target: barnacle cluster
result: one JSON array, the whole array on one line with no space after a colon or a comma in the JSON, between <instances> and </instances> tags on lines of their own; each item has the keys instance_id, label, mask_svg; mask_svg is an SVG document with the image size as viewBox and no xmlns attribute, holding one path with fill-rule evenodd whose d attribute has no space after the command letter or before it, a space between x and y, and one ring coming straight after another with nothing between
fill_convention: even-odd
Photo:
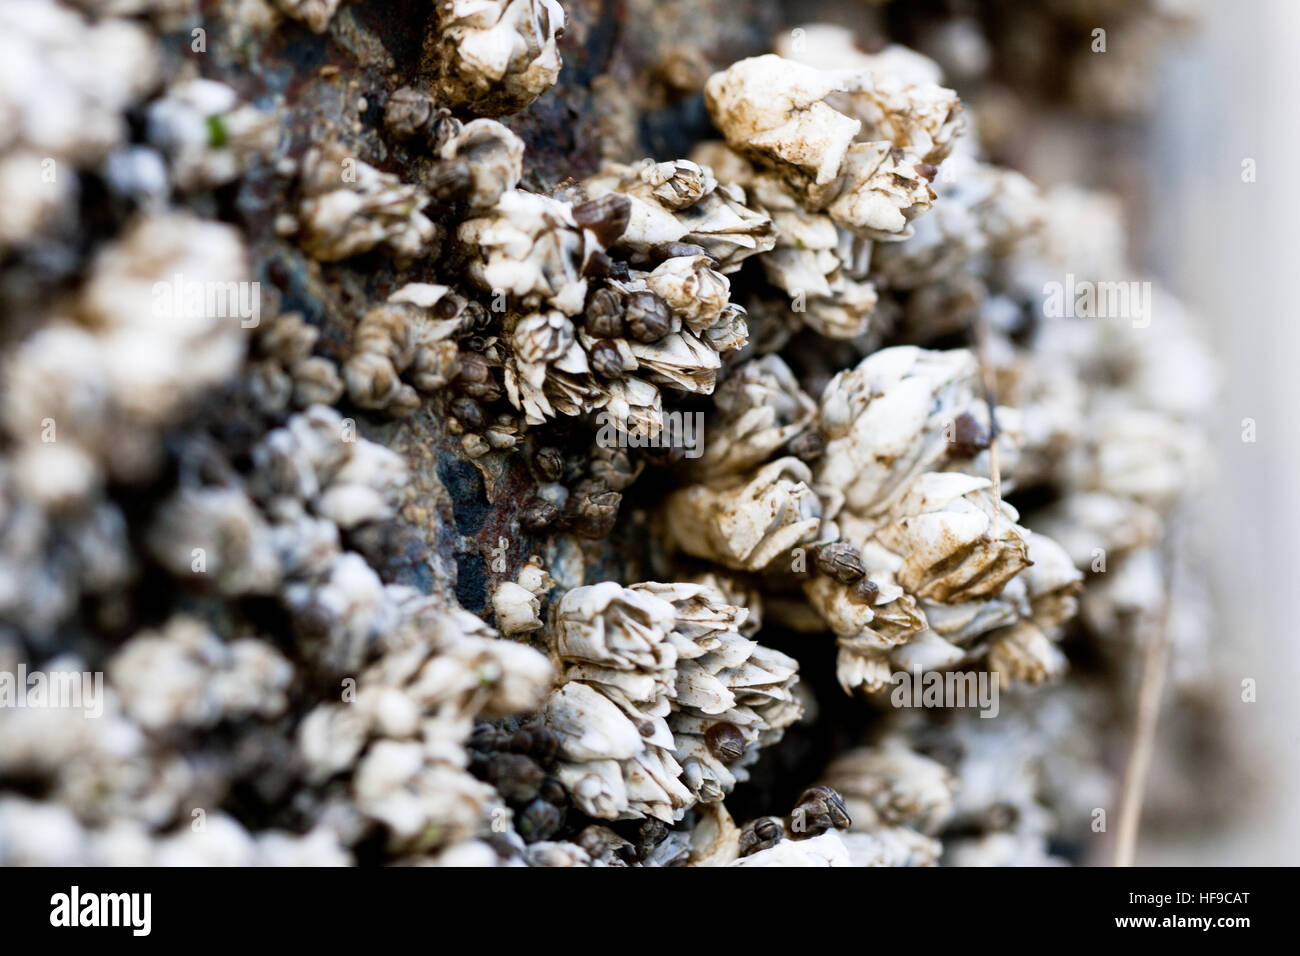
<instances>
[{"instance_id":1,"label":"barnacle cluster","mask_svg":"<svg viewBox=\"0 0 1300 956\"><path fill-rule=\"evenodd\" d=\"M1050 862L1112 798L1098 701L1127 679L1169 602L1170 541L1205 453L1200 427L1214 376L1177 303L1159 292L1156 323L1068 317L1049 300L1053 280L1128 281L1118 209L1104 197L1065 187L1045 192L983 152L972 117L934 60L899 45L864 53L845 29L810 24L715 69L659 66L694 94L715 130L673 156L588 155L563 177L546 172L567 15L557 0L435 0L418 43L390 42L332 0L285 0L229 15L249 54L186 55L167 31L199 19L191 9L116 14L58 0L13 0L0 22L0 304L5 305L0 420L0 668L103 673L100 717L65 708L0 709L0 863L596 865L910 865ZM1003 716L885 710L900 676L995 680ZM852 696L856 733L824 766L799 766L793 794L768 785L786 736L813 733ZM298 89L266 81L276 31L348 52ZM1204 616L1180 626L1189 694L1208 664ZM1069 682L1070 640L1110 670ZM1204 389L1169 388L1169 356Z\"/></svg>"}]
</instances>

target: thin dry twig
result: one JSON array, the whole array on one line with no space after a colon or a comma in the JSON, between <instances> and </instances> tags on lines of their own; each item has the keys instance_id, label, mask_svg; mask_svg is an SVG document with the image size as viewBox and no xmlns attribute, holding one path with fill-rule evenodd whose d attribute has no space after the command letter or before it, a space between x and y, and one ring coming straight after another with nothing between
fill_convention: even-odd
<instances>
[{"instance_id":1,"label":"thin dry twig","mask_svg":"<svg viewBox=\"0 0 1300 956\"><path fill-rule=\"evenodd\" d=\"M1172 531L1167 542L1165 594L1160 613L1145 650L1142 676L1134 725L1132 749L1126 766L1121 795L1121 805L1114 864L1118 867L1133 866L1148 772L1153 751L1160 702L1166 674L1169 646L1168 621L1172 597L1175 562L1171 544L1175 536Z\"/></svg>"},{"instance_id":2,"label":"thin dry twig","mask_svg":"<svg viewBox=\"0 0 1300 956\"><path fill-rule=\"evenodd\" d=\"M979 365L989 419L989 467L994 506L992 524L992 537L996 541L1001 531L998 526L1001 509L1001 481L999 457L997 445L999 431L996 415L997 404L995 383L991 367L986 359L988 334L987 317L979 316L974 323L974 336L976 347L976 356Z\"/></svg>"}]
</instances>

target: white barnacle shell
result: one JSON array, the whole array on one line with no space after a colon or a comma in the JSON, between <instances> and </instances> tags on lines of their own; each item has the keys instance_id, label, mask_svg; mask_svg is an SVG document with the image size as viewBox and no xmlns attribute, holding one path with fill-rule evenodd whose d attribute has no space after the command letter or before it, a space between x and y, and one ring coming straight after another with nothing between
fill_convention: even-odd
<instances>
[{"instance_id":1,"label":"white barnacle shell","mask_svg":"<svg viewBox=\"0 0 1300 956\"><path fill-rule=\"evenodd\" d=\"M740 61L709 79L704 94L711 115L731 147L747 157L770 164L814 185L827 186L836 181L847 149L862 128L860 122L829 107L824 100L829 94L845 89L841 79L809 66L769 54Z\"/></svg>"},{"instance_id":2,"label":"white barnacle shell","mask_svg":"<svg viewBox=\"0 0 1300 956\"><path fill-rule=\"evenodd\" d=\"M843 491L846 507L866 519L883 513L922 472L928 471L944 458L951 446L944 436L957 416L977 403L978 371L974 356L964 349L938 353L907 345L876 351L851 370L836 374L821 398L819 423L828 440L826 453L817 466L817 483Z\"/></svg>"},{"instance_id":3,"label":"white barnacle shell","mask_svg":"<svg viewBox=\"0 0 1300 956\"><path fill-rule=\"evenodd\" d=\"M979 653L949 642L933 630L928 629L920 632L905 644L894 649L888 657L894 672L906 672L914 675L937 671L947 671L968 664L979 657Z\"/></svg>"},{"instance_id":4,"label":"white barnacle shell","mask_svg":"<svg viewBox=\"0 0 1300 956\"><path fill-rule=\"evenodd\" d=\"M683 329L666 335L654 343L629 342L629 347L638 364L652 381L686 391L707 395L713 391L721 361L718 353L689 330Z\"/></svg>"},{"instance_id":5,"label":"white barnacle shell","mask_svg":"<svg viewBox=\"0 0 1300 956\"><path fill-rule=\"evenodd\" d=\"M307 254L322 261L337 261L369 251L381 244L387 245L399 259L411 260L430 251L438 236L437 227L421 211L430 199L421 186L401 183L397 176L382 172L351 155L338 143L309 149L302 161L303 198L299 207L300 239Z\"/></svg>"},{"instance_id":6,"label":"white barnacle shell","mask_svg":"<svg viewBox=\"0 0 1300 956\"><path fill-rule=\"evenodd\" d=\"M439 35L433 50L441 72L434 84L434 93L448 104L494 115L520 110L555 83L562 62L556 45L565 23L564 10L556 0L443 0L436 5Z\"/></svg>"},{"instance_id":7,"label":"white barnacle shell","mask_svg":"<svg viewBox=\"0 0 1300 956\"><path fill-rule=\"evenodd\" d=\"M53 318L4 355L2 375L6 382L0 414L10 435L17 439L16 477L38 498L62 508L91 493L104 475L135 481L152 474L159 463L159 428L177 419L194 397L231 378L243 361L248 339L240 303L228 297L212 308L203 287L230 290L250 285L246 252L237 232L227 225L176 213L143 215L97 253L70 316ZM37 441L46 419L59 422L58 452Z\"/></svg>"},{"instance_id":8,"label":"white barnacle shell","mask_svg":"<svg viewBox=\"0 0 1300 956\"><path fill-rule=\"evenodd\" d=\"M728 303L724 308L719 318L711 325L700 333L701 340L716 352L723 353L743 348L749 341L749 332L746 309L734 303Z\"/></svg>"},{"instance_id":9,"label":"white barnacle shell","mask_svg":"<svg viewBox=\"0 0 1300 956\"><path fill-rule=\"evenodd\" d=\"M276 5L287 15L303 22L315 33L324 33L327 29L342 0L275 0Z\"/></svg>"},{"instance_id":10,"label":"white barnacle shell","mask_svg":"<svg viewBox=\"0 0 1300 956\"><path fill-rule=\"evenodd\" d=\"M898 582L913 595L944 603L961 603L998 596L1009 580L1029 565L1025 530L1017 525L1018 515L1011 506L992 497L989 480L952 471L921 475L895 506L899 518L879 531L879 542L904 557L898 573Z\"/></svg>"},{"instance_id":11,"label":"white barnacle shell","mask_svg":"<svg viewBox=\"0 0 1300 956\"><path fill-rule=\"evenodd\" d=\"M927 637L933 641L941 638L944 642L965 646L975 638L997 628L1014 623L1021 615L1030 613L1024 594L1024 582L1025 572L1011 581L998 597L981 599L965 603L948 604L932 601L921 601L931 633ZM944 649L936 643L933 650L938 653Z\"/></svg>"},{"instance_id":12,"label":"white barnacle shell","mask_svg":"<svg viewBox=\"0 0 1300 956\"><path fill-rule=\"evenodd\" d=\"M935 195L929 184L930 172L925 172L915 156L885 142L854 143L845 153L840 182L833 198L819 202L837 224L858 235L883 241L898 241L911 236L909 222L930 208Z\"/></svg>"},{"instance_id":13,"label":"white barnacle shell","mask_svg":"<svg viewBox=\"0 0 1300 956\"><path fill-rule=\"evenodd\" d=\"M6 4L0 15L0 62L6 63L6 74L0 85L0 114L5 117L5 149L20 150L25 157L53 157L78 166L97 162L125 138L127 108L156 85L160 64L159 52L147 29L123 17L109 16L88 20L71 5L23 2Z\"/></svg>"},{"instance_id":14,"label":"white barnacle shell","mask_svg":"<svg viewBox=\"0 0 1300 956\"><path fill-rule=\"evenodd\" d=\"M938 865L939 859L946 846L938 840L920 833L908 827L879 827L869 833L849 832L840 834L841 840L848 852L852 865L856 867L914 867Z\"/></svg>"},{"instance_id":15,"label":"white barnacle shell","mask_svg":"<svg viewBox=\"0 0 1300 956\"><path fill-rule=\"evenodd\" d=\"M512 635L540 629L543 625L538 616L540 601L531 591L515 582L502 582L493 593L493 607L499 628L505 635Z\"/></svg>"},{"instance_id":16,"label":"white barnacle shell","mask_svg":"<svg viewBox=\"0 0 1300 956\"><path fill-rule=\"evenodd\" d=\"M524 565L521 569L517 579L517 583L539 599L543 598L555 585L555 581L547 571L541 558L534 554Z\"/></svg>"},{"instance_id":17,"label":"white barnacle shell","mask_svg":"<svg viewBox=\"0 0 1300 956\"><path fill-rule=\"evenodd\" d=\"M833 830L804 840L784 839L770 847L740 858L729 865L740 867L853 867L849 852L839 833Z\"/></svg>"},{"instance_id":18,"label":"white barnacle shell","mask_svg":"<svg viewBox=\"0 0 1300 956\"><path fill-rule=\"evenodd\" d=\"M264 516L241 489L234 487L182 488L159 507L147 534L147 545L156 559L175 575L214 582L218 590L225 594L274 593L280 582L281 570L275 537ZM203 564L195 571L194 554L196 549L203 555Z\"/></svg>"},{"instance_id":19,"label":"white barnacle shell","mask_svg":"<svg viewBox=\"0 0 1300 956\"><path fill-rule=\"evenodd\" d=\"M512 344L516 354L521 361L534 365L555 361L563 356L574 343L575 331L572 322L561 312L553 310L546 312L531 313L518 321L512 337Z\"/></svg>"},{"instance_id":20,"label":"white barnacle shell","mask_svg":"<svg viewBox=\"0 0 1300 956\"><path fill-rule=\"evenodd\" d=\"M585 790L592 801L621 793L626 807L626 792L617 761L628 759L642 752L644 745L640 733L623 711L600 692L581 682L571 681L555 691L547 701L542 712L544 724L561 736L560 752L566 763L560 773L569 773L573 782L565 781L575 796L582 797ZM573 784L593 775L603 785L594 789L590 782L584 787ZM608 772L605 764L613 764L613 774Z\"/></svg>"},{"instance_id":21,"label":"white barnacle shell","mask_svg":"<svg viewBox=\"0 0 1300 956\"><path fill-rule=\"evenodd\" d=\"M676 633L679 639L690 638L696 648L682 651L677 670L675 709L670 721L676 742L676 757L682 766L683 780L697 799L705 803L719 800L739 782L748 779L748 765L757 759L759 748L779 741L785 729L799 718L804 710L794 694L798 665L792 658L743 637L738 631L746 616L746 609L722 604L722 593L696 585L660 586L664 595L675 590L679 621ZM726 762L707 745L707 733L717 723L731 724L745 743L744 753Z\"/></svg>"},{"instance_id":22,"label":"white barnacle shell","mask_svg":"<svg viewBox=\"0 0 1300 956\"><path fill-rule=\"evenodd\" d=\"M870 569L866 577L876 588L875 598L870 605L853 600L850 596L854 586L845 584L828 575L814 575L804 583L804 591L814 609L826 620L828 626L839 638L854 638L854 647L886 650L907 640L926 626L926 616L919 608L914 598L895 582L891 573Z\"/></svg>"},{"instance_id":23,"label":"white barnacle shell","mask_svg":"<svg viewBox=\"0 0 1300 956\"><path fill-rule=\"evenodd\" d=\"M1041 629L1030 621L1022 621L990 635L988 650L988 665L991 672L1008 681L1036 684L1055 679L1063 674L1067 666L1066 657Z\"/></svg>"},{"instance_id":24,"label":"white barnacle shell","mask_svg":"<svg viewBox=\"0 0 1300 956\"><path fill-rule=\"evenodd\" d=\"M589 854L580 846L567 842L539 841L528 846L525 856L528 867L580 867L595 866Z\"/></svg>"},{"instance_id":25,"label":"white barnacle shell","mask_svg":"<svg viewBox=\"0 0 1300 956\"><path fill-rule=\"evenodd\" d=\"M170 171L174 182L182 189L210 188L230 182L248 170L258 160L274 151L279 127L274 113L262 111L248 104L240 104L236 92L227 85L209 79L195 78L169 86L165 96L150 105L147 118L149 140L170 157Z\"/></svg>"},{"instance_id":26,"label":"white barnacle shell","mask_svg":"<svg viewBox=\"0 0 1300 956\"><path fill-rule=\"evenodd\" d=\"M809 427L816 416L816 404L802 390L790 369L780 357L774 354L749 361L737 367L714 394L715 417L706 430L703 455L698 466L702 478L708 478L727 473L746 471L762 463L780 448Z\"/></svg>"},{"instance_id":27,"label":"white barnacle shell","mask_svg":"<svg viewBox=\"0 0 1300 956\"><path fill-rule=\"evenodd\" d=\"M420 405L418 391L433 391L447 384L459 369L457 346L452 337L460 327L460 320L455 315L464 304L448 287L424 283L410 283L393 293L385 303L368 310L353 332L352 351L344 365L344 377L351 400L362 408L386 410L393 414L408 414ZM452 314L451 318L438 318L435 309L448 307Z\"/></svg>"},{"instance_id":28,"label":"white barnacle shell","mask_svg":"<svg viewBox=\"0 0 1300 956\"><path fill-rule=\"evenodd\" d=\"M855 637L837 640L836 676L839 684L846 694L852 694L856 689L868 694L875 694L890 685L894 668L890 655L872 646L862 646Z\"/></svg>"},{"instance_id":29,"label":"white barnacle shell","mask_svg":"<svg viewBox=\"0 0 1300 956\"><path fill-rule=\"evenodd\" d=\"M1064 549L1045 535L1028 530L1026 537L1030 566L1019 576L1025 583L1034 621L1039 627L1048 630L1059 626L1074 617L1078 610L1078 593L1082 588L1083 575L1073 564Z\"/></svg>"},{"instance_id":30,"label":"white barnacle shell","mask_svg":"<svg viewBox=\"0 0 1300 956\"><path fill-rule=\"evenodd\" d=\"M663 427L662 397L658 387L633 375L624 378L603 383L599 386L605 395L603 406L609 415L609 420L617 431L638 435L650 440L657 438ZM645 463L639 459L635 467L639 470ZM611 483L612 490L621 490Z\"/></svg>"},{"instance_id":31,"label":"white barnacle shell","mask_svg":"<svg viewBox=\"0 0 1300 956\"><path fill-rule=\"evenodd\" d=\"M697 811L698 818L690 836L690 855L686 866L727 866L739 858L739 839L741 831L721 802L700 804Z\"/></svg>"},{"instance_id":32,"label":"white barnacle shell","mask_svg":"<svg viewBox=\"0 0 1300 956\"><path fill-rule=\"evenodd\" d=\"M726 275L737 270L747 257L769 251L775 243L771 218L747 200L744 188L735 183L719 183L709 168L684 159L655 164L647 160L635 167L611 163L583 184L589 196L597 198L613 191L625 196L630 202L628 226L616 244L644 256L652 246L667 242L682 241L699 245L714 259L716 270Z\"/></svg>"},{"instance_id":33,"label":"white barnacle shell","mask_svg":"<svg viewBox=\"0 0 1300 956\"><path fill-rule=\"evenodd\" d=\"M669 670L676 664L677 650L665 640L677 619L671 604L647 592L624 588L613 581L572 589L561 598L555 609L552 630L557 654L563 659L590 663L622 670Z\"/></svg>"},{"instance_id":34,"label":"white barnacle shell","mask_svg":"<svg viewBox=\"0 0 1300 956\"><path fill-rule=\"evenodd\" d=\"M222 720L248 716L274 717L283 712L288 702L285 694L292 675L292 666L267 643L249 638L227 644L195 618L177 615L156 632L141 632L128 641L109 661L108 676L121 701L123 710L140 725L154 731L174 726L195 728L210 727Z\"/></svg>"},{"instance_id":35,"label":"white barnacle shell","mask_svg":"<svg viewBox=\"0 0 1300 956\"><path fill-rule=\"evenodd\" d=\"M477 119L467 123L449 137L440 147L440 155L445 160L462 159L470 163L471 187L467 202L472 210L492 208L505 192L518 186L523 170L524 144L518 136L499 122L489 119Z\"/></svg>"},{"instance_id":36,"label":"white barnacle shell","mask_svg":"<svg viewBox=\"0 0 1300 956\"><path fill-rule=\"evenodd\" d=\"M859 260L870 258L871 241L856 236L837 226L829 214L804 209L773 173L755 175L752 190L755 201L772 216L776 232L776 246L761 258L769 281L792 296L803 299L803 321L821 334L836 338L853 338L865 333L878 301L874 283L863 281L866 271Z\"/></svg>"},{"instance_id":37,"label":"white barnacle shell","mask_svg":"<svg viewBox=\"0 0 1300 956\"><path fill-rule=\"evenodd\" d=\"M953 796L957 783L952 773L942 764L913 750L901 736L891 734L877 744L848 751L837 757L827 768L822 782L841 794L852 822L851 830L871 832L882 826L908 826L925 833L933 833L953 814Z\"/></svg>"},{"instance_id":38,"label":"white barnacle shell","mask_svg":"<svg viewBox=\"0 0 1300 956\"><path fill-rule=\"evenodd\" d=\"M711 261L707 255L673 257L666 260L654 269L645 279L647 287L662 298L691 330L698 334L718 321L729 301L730 283L725 276L711 268Z\"/></svg>"},{"instance_id":39,"label":"white barnacle shell","mask_svg":"<svg viewBox=\"0 0 1300 956\"><path fill-rule=\"evenodd\" d=\"M814 540L821 523L822 505L809 485L812 477L807 465L795 458L786 456L745 475L682 488L671 495L666 505L668 526L673 540L684 552L739 570L760 570L797 545Z\"/></svg>"},{"instance_id":40,"label":"white barnacle shell","mask_svg":"<svg viewBox=\"0 0 1300 956\"><path fill-rule=\"evenodd\" d=\"M834 339L855 339L867 333L871 327L871 320L876 311L878 296L874 283L853 281L840 272L831 277L828 295L810 297L806 303L806 311L802 316L805 323L820 334Z\"/></svg>"},{"instance_id":41,"label":"white barnacle shell","mask_svg":"<svg viewBox=\"0 0 1300 956\"><path fill-rule=\"evenodd\" d=\"M934 170L923 165L919 155L900 148L888 139L857 142L863 123L831 105L833 97L865 82L855 75L827 72L770 54L741 61L709 79L705 89L706 105L730 146L748 158L776 170L808 209L825 210L837 224L861 236L891 240L906 237L910 220L928 208L935 195L927 183Z\"/></svg>"},{"instance_id":42,"label":"white barnacle shell","mask_svg":"<svg viewBox=\"0 0 1300 956\"><path fill-rule=\"evenodd\" d=\"M803 25L804 44L794 44L787 33L777 39L776 51L783 56L845 77L846 92L828 97L831 106L862 121L864 138L890 141L896 146L907 147L931 164L943 160L960 130L960 103L954 91L940 86L941 71L935 62L902 46L894 45L872 55L857 49L851 30L828 24Z\"/></svg>"},{"instance_id":43,"label":"white barnacle shell","mask_svg":"<svg viewBox=\"0 0 1300 956\"><path fill-rule=\"evenodd\" d=\"M469 276L483 288L494 293L503 292L518 299L527 307L537 307L546 302L568 315L577 315L583 309L587 285L581 273L586 258L595 248L588 246L587 234L577 228L569 204L544 196L511 188L503 193L494 206L459 225L459 240L476 252L468 267Z\"/></svg>"},{"instance_id":44,"label":"white barnacle shell","mask_svg":"<svg viewBox=\"0 0 1300 956\"><path fill-rule=\"evenodd\" d=\"M675 160L666 162L645 164L640 171L640 180L649 187L651 194L669 209L679 210L694 204L718 186L712 171L688 160Z\"/></svg>"},{"instance_id":45,"label":"white barnacle shell","mask_svg":"<svg viewBox=\"0 0 1300 956\"><path fill-rule=\"evenodd\" d=\"M876 53L866 53L857 47L851 30L832 24L809 24L802 26L804 44L791 43L791 31L776 38L775 49L779 55L845 76L847 92L830 96L830 104L863 122L863 138L890 140L894 145L911 149L929 163L937 163L945 157L962 130L960 102L954 92L941 86L942 70L932 59L895 43Z\"/></svg>"}]
</instances>

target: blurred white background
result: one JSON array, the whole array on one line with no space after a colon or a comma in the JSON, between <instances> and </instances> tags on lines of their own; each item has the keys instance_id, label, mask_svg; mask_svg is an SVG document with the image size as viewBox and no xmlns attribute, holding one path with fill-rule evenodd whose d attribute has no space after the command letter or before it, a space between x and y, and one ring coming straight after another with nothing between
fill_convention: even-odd
<instances>
[{"instance_id":1,"label":"blurred white background","mask_svg":"<svg viewBox=\"0 0 1300 956\"><path fill-rule=\"evenodd\" d=\"M1221 687L1228 697L1233 739L1242 743L1253 801L1231 816L1228 830L1168 845L1149 838L1137 857L1140 864L1295 864L1300 862L1300 640L1294 618L1300 597L1300 327L1297 306L1300 272L1300 181L1295 172L1300 146L1294 115L1300 87L1300 4L1292 0L1211 0L1205 4L1201 28L1174 49L1161 67L1159 103L1150 132L1146 236L1139 252L1157 275L1201 317L1206 335L1223 364L1222 402L1213 426L1217 507L1206 514L1221 608L1219 639L1234 653ZM1258 682L1258 703L1240 703L1240 680L1249 676ZM1241 422L1248 417L1257 422L1257 442L1243 443ZM1242 162L1255 160L1256 182L1242 182Z\"/></svg>"}]
</instances>

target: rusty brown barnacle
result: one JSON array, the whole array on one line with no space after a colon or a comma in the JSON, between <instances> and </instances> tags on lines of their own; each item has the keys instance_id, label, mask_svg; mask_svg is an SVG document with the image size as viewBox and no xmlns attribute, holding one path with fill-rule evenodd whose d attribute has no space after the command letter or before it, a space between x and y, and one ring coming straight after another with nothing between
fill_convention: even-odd
<instances>
[{"instance_id":1,"label":"rusty brown barnacle","mask_svg":"<svg viewBox=\"0 0 1300 956\"><path fill-rule=\"evenodd\" d=\"M437 318L445 320L455 318L462 310L466 304L464 300L454 293L450 293L440 298L435 304L432 311Z\"/></svg>"},{"instance_id":2,"label":"rusty brown barnacle","mask_svg":"<svg viewBox=\"0 0 1300 956\"><path fill-rule=\"evenodd\" d=\"M558 733L547 728L535 727L535 728L519 731L512 742L512 749L516 749L527 754L545 766L550 766L555 762L562 739ZM525 739L521 744L516 743L520 734L524 735Z\"/></svg>"},{"instance_id":3,"label":"rusty brown barnacle","mask_svg":"<svg viewBox=\"0 0 1300 956\"><path fill-rule=\"evenodd\" d=\"M633 843L637 859L645 859L668 836L669 828L667 824L660 820L652 818L647 818L638 826Z\"/></svg>"},{"instance_id":4,"label":"rusty brown barnacle","mask_svg":"<svg viewBox=\"0 0 1300 956\"><path fill-rule=\"evenodd\" d=\"M818 570L844 584L850 584L862 578L866 573L859 551L847 542L833 542L818 549L815 554L815 562Z\"/></svg>"},{"instance_id":5,"label":"rusty brown barnacle","mask_svg":"<svg viewBox=\"0 0 1300 956\"><path fill-rule=\"evenodd\" d=\"M474 430L482 428L486 423L486 417L480 404L472 398L464 395L453 400L450 405L451 414L467 429Z\"/></svg>"},{"instance_id":6,"label":"rusty brown barnacle","mask_svg":"<svg viewBox=\"0 0 1300 956\"><path fill-rule=\"evenodd\" d=\"M572 213L574 221L579 227L591 231L602 246L608 247L617 241L627 229L631 210L631 202L627 197L616 193L609 193L596 199L585 202L573 207Z\"/></svg>"},{"instance_id":7,"label":"rusty brown barnacle","mask_svg":"<svg viewBox=\"0 0 1300 956\"><path fill-rule=\"evenodd\" d=\"M850 601L856 604L868 606L873 606L879 593L879 587L868 578L864 576L851 585L847 596Z\"/></svg>"},{"instance_id":8,"label":"rusty brown barnacle","mask_svg":"<svg viewBox=\"0 0 1300 956\"><path fill-rule=\"evenodd\" d=\"M431 197L439 203L450 203L464 198L469 192L473 183L473 173L469 162L462 157L440 161L431 169L426 179L426 186Z\"/></svg>"},{"instance_id":9,"label":"rusty brown barnacle","mask_svg":"<svg viewBox=\"0 0 1300 956\"><path fill-rule=\"evenodd\" d=\"M565 818L565 809L540 797L533 800L515 816L515 828L524 841L529 844L547 840L556 835L563 826Z\"/></svg>"},{"instance_id":10,"label":"rusty brown barnacle","mask_svg":"<svg viewBox=\"0 0 1300 956\"><path fill-rule=\"evenodd\" d=\"M411 87L403 87L391 93L385 104L384 119L385 125L397 138L409 138L426 127L432 118L436 103L430 94Z\"/></svg>"},{"instance_id":11,"label":"rusty brown barnacle","mask_svg":"<svg viewBox=\"0 0 1300 956\"><path fill-rule=\"evenodd\" d=\"M738 839L740 856L745 856L773 847L785 837L782 821L774 817L766 816L754 819L745 824Z\"/></svg>"},{"instance_id":12,"label":"rusty brown barnacle","mask_svg":"<svg viewBox=\"0 0 1300 956\"><path fill-rule=\"evenodd\" d=\"M478 352L461 348L458 357L460 368L454 383L460 391L472 398L487 402L495 401L501 397L502 391L495 379L491 364Z\"/></svg>"},{"instance_id":13,"label":"rusty brown barnacle","mask_svg":"<svg viewBox=\"0 0 1300 956\"><path fill-rule=\"evenodd\" d=\"M842 798L834 789L824 786L814 786L803 792L790 816L789 827L792 839L802 839L817 835L831 829L847 829L852 822Z\"/></svg>"},{"instance_id":14,"label":"rusty brown barnacle","mask_svg":"<svg viewBox=\"0 0 1300 956\"><path fill-rule=\"evenodd\" d=\"M617 379L623 377L623 362L618 348L613 342L605 339L594 342L588 353L588 358L592 369L596 374L605 379Z\"/></svg>"},{"instance_id":15,"label":"rusty brown barnacle","mask_svg":"<svg viewBox=\"0 0 1300 956\"><path fill-rule=\"evenodd\" d=\"M953 419L948 455L954 458L972 458L989 445L989 436L983 425L969 412L965 412Z\"/></svg>"},{"instance_id":16,"label":"rusty brown barnacle","mask_svg":"<svg viewBox=\"0 0 1300 956\"><path fill-rule=\"evenodd\" d=\"M501 748L503 741L507 739L509 735L491 724L482 723L475 726L471 734L468 745L472 749L483 751L493 751Z\"/></svg>"},{"instance_id":17,"label":"rusty brown barnacle","mask_svg":"<svg viewBox=\"0 0 1300 956\"><path fill-rule=\"evenodd\" d=\"M627 281L630 277L629 265L623 260L615 259L603 251L597 250L589 256L583 271L584 278L611 278L621 281Z\"/></svg>"},{"instance_id":18,"label":"rusty brown barnacle","mask_svg":"<svg viewBox=\"0 0 1300 956\"><path fill-rule=\"evenodd\" d=\"M557 777L549 776L544 779L539 787L539 797L544 800L558 807L565 807L568 803L568 792L561 781Z\"/></svg>"},{"instance_id":19,"label":"rusty brown barnacle","mask_svg":"<svg viewBox=\"0 0 1300 956\"><path fill-rule=\"evenodd\" d=\"M469 331L477 332L486 330L494 321L492 314L479 302L471 300L464 304L461 319L463 328Z\"/></svg>"},{"instance_id":20,"label":"rusty brown barnacle","mask_svg":"<svg viewBox=\"0 0 1300 956\"><path fill-rule=\"evenodd\" d=\"M609 489L604 483L593 479L583 479L570 493L569 506L573 519L573 531L580 536L594 539L606 537L613 529L623 495Z\"/></svg>"},{"instance_id":21,"label":"rusty brown barnacle","mask_svg":"<svg viewBox=\"0 0 1300 956\"><path fill-rule=\"evenodd\" d=\"M594 290L589 297L584 313L584 326L589 334L598 338L621 338L624 333L623 313L624 309L622 294L613 288L601 287Z\"/></svg>"},{"instance_id":22,"label":"rusty brown barnacle","mask_svg":"<svg viewBox=\"0 0 1300 956\"><path fill-rule=\"evenodd\" d=\"M599 824L592 824L583 829L572 841L584 849L592 859L608 864L612 863L616 865L630 861L635 855L635 845L610 828Z\"/></svg>"},{"instance_id":23,"label":"rusty brown barnacle","mask_svg":"<svg viewBox=\"0 0 1300 956\"><path fill-rule=\"evenodd\" d=\"M520 523L525 530L532 532L541 531L552 525L560 516L559 508L553 503L543 498L535 497L527 503L520 514Z\"/></svg>"},{"instance_id":24,"label":"rusty brown barnacle","mask_svg":"<svg viewBox=\"0 0 1300 956\"><path fill-rule=\"evenodd\" d=\"M560 480L563 475L565 466L564 456L560 450L552 446L544 446L536 450L533 459L534 464L539 474L548 482L554 482Z\"/></svg>"},{"instance_id":25,"label":"rusty brown barnacle","mask_svg":"<svg viewBox=\"0 0 1300 956\"><path fill-rule=\"evenodd\" d=\"M629 333L636 341L646 344L655 342L667 335L671 328L671 312L666 302L654 293L646 290L636 292L630 295L627 300L624 318Z\"/></svg>"},{"instance_id":26,"label":"rusty brown barnacle","mask_svg":"<svg viewBox=\"0 0 1300 956\"><path fill-rule=\"evenodd\" d=\"M805 462L813 462L822 457L826 449L826 439L819 429L809 429L797 435L788 442L787 447L790 454Z\"/></svg>"},{"instance_id":27,"label":"rusty brown barnacle","mask_svg":"<svg viewBox=\"0 0 1300 956\"><path fill-rule=\"evenodd\" d=\"M673 241L654 244L648 251L649 259L657 265L671 258L686 257L693 257L703 255L713 258L705 248L697 244Z\"/></svg>"},{"instance_id":28,"label":"rusty brown barnacle","mask_svg":"<svg viewBox=\"0 0 1300 956\"><path fill-rule=\"evenodd\" d=\"M461 349L458 356L459 364L459 370L456 380L457 384L479 384L491 380L492 375L490 363L480 353Z\"/></svg>"},{"instance_id":29,"label":"rusty brown barnacle","mask_svg":"<svg viewBox=\"0 0 1300 956\"><path fill-rule=\"evenodd\" d=\"M724 763L729 763L738 759L743 755L745 748L745 740L739 729L732 723L723 721L711 725L705 733L705 741L711 753Z\"/></svg>"}]
</instances>

